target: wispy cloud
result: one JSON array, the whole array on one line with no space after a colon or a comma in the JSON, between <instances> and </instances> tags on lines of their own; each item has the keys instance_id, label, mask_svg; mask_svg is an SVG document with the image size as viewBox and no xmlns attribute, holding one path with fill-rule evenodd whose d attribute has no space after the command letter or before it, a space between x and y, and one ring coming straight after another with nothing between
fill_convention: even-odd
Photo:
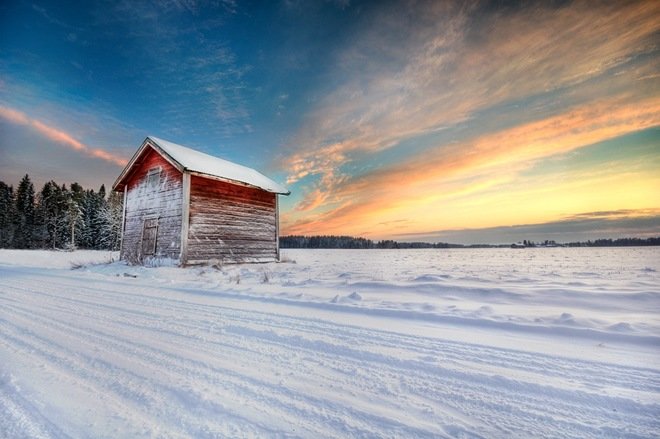
<instances>
[{"instance_id":1,"label":"wispy cloud","mask_svg":"<svg viewBox=\"0 0 660 439\"><path fill-rule=\"evenodd\" d=\"M37 5L33 4L32 9L40 15L46 20L50 23L63 28L68 29L74 29L74 27L67 23L52 16L44 7Z\"/></svg>"},{"instance_id":2,"label":"wispy cloud","mask_svg":"<svg viewBox=\"0 0 660 439\"><path fill-rule=\"evenodd\" d=\"M505 10L489 9L478 3L464 5L448 2L433 2L395 10L383 8L350 47L339 56L335 73L338 86L318 102L291 143L290 155L279 164L289 172L288 184L300 184L305 193L295 208L283 217L290 233L307 233L341 231L360 222L368 229L378 216L416 202L418 208L440 198L439 193L454 194L484 192L486 187L498 187L519 177L520 173L536 162L618 136L660 124L660 104L653 72L657 70L655 37L659 29L660 5L656 2L635 2L604 4L578 1L557 6L540 3ZM345 170L352 162L378 161L386 149L401 157L396 165L376 166L376 171ZM431 145L408 153L405 146L417 140ZM450 129L439 144L428 141L434 134ZM463 181L452 190L452 181Z\"/></svg>"},{"instance_id":3,"label":"wispy cloud","mask_svg":"<svg viewBox=\"0 0 660 439\"><path fill-rule=\"evenodd\" d=\"M146 72L132 65L122 73L141 86L159 111L158 122L166 134L179 136L182 132L193 138L201 134L228 137L250 132L252 128L244 76L250 67L240 64L226 41L208 35L220 35L227 16L236 13L236 5L234 1L212 2L189 0L161 0L154 4L129 1L119 1L109 10L98 10L96 27L101 28L111 36L120 28L125 30L126 43L120 50L123 56L144 64ZM152 113L152 105L144 106L147 100L143 97L133 105L136 112Z\"/></svg>"},{"instance_id":4,"label":"wispy cloud","mask_svg":"<svg viewBox=\"0 0 660 439\"><path fill-rule=\"evenodd\" d=\"M397 234L394 238L404 241L437 241L472 244L481 243L510 243L526 240L538 242L546 240L554 240L561 243L608 238L633 237L655 237L660 235L660 209L648 209L634 210L627 209L618 211L602 212L586 212L552 221L534 224L522 224L500 227L494 227L478 229L466 229L440 230Z\"/></svg>"},{"instance_id":5,"label":"wispy cloud","mask_svg":"<svg viewBox=\"0 0 660 439\"><path fill-rule=\"evenodd\" d=\"M2 117L8 121L12 123L17 124L27 125L30 123L30 119L23 113L14 109L8 108L9 107L0 106L0 117Z\"/></svg>"},{"instance_id":6,"label":"wispy cloud","mask_svg":"<svg viewBox=\"0 0 660 439\"><path fill-rule=\"evenodd\" d=\"M391 212L408 209L436 221L447 222L441 215L442 208L432 207L451 199L481 194L487 202L494 197L488 193L498 187L503 187L521 178L521 174L539 161L566 154L585 147L632 132L660 125L660 97L629 104L614 100L606 100L572 109L561 115L551 117L451 145L440 145L396 164L364 174L344 179L333 187L332 198L338 205L325 210L319 214L296 218L294 213L283 216L285 227L288 233L313 234L317 230L327 233L339 231L355 224L376 225ZM533 203L522 204L513 214L523 216L538 207ZM309 194L302 202L316 202L325 196L321 192ZM545 200L548 205L562 201L552 196ZM479 219L485 224L493 216ZM454 213L456 219L462 219L462 215ZM553 182L545 182L546 186L553 187Z\"/></svg>"},{"instance_id":7,"label":"wispy cloud","mask_svg":"<svg viewBox=\"0 0 660 439\"><path fill-rule=\"evenodd\" d=\"M91 147L77 140L71 135L64 131L35 119L31 118L24 113L12 108L0 106L0 117L14 124L29 126L46 138L50 140L91 157L101 159L119 166L123 166L127 163L126 159L103 149Z\"/></svg>"},{"instance_id":8,"label":"wispy cloud","mask_svg":"<svg viewBox=\"0 0 660 439\"><path fill-rule=\"evenodd\" d=\"M651 217L655 216L660 217L660 209L652 208L647 209L623 209L619 210L603 211L580 213L566 217L563 221L584 220L608 220L625 219L643 217Z\"/></svg>"}]
</instances>

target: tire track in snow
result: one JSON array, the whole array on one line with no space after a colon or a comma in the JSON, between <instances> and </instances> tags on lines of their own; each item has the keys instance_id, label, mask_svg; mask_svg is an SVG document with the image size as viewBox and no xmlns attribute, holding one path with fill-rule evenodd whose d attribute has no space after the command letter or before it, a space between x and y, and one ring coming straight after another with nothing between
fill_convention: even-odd
<instances>
[{"instance_id":1,"label":"tire track in snow","mask_svg":"<svg viewBox=\"0 0 660 439\"><path fill-rule=\"evenodd\" d=\"M178 404L161 414L183 424L177 432L211 437L222 427L187 424L206 412L231 416L231 409L214 398L224 396L249 405L272 404L267 410L239 408L234 425L263 427L263 416L285 419L274 429L260 428L251 432L272 435L374 435L522 437L529 436L615 437L624 433L629 437L652 436L657 429L658 404L645 404L599 391L571 391L563 382L541 385L492 373L508 369L512 376L522 369L531 376L542 374L544 361L557 367L560 375L582 386L597 372L602 376L598 386L631 387L657 395L658 372L651 369L628 370L623 367L444 341L440 339L416 337L341 324L224 306L222 298L205 297L211 304L154 296L159 289L140 284L140 291L125 293L123 285L98 292L73 275L54 278L45 294L43 284L23 281L18 285L4 281L1 290L3 342L7 351L38 353L46 364L60 364L82 383L108 392L121 404L133 401L133 410L142 410L144 419L159 419L139 405L140 399L130 390L141 389L154 406L174 401ZM103 350L130 361L122 365L107 359L102 364L93 356L82 357L72 346L87 345L87 352L95 342ZM241 367L222 364L233 356L246 363ZM407 418L400 413L399 423L387 421L399 411L414 412ZM212 399L204 411L204 386ZM185 385L183 390L167 385L171 380ZM210 329L219 316L223 320L217 331ZM125 379L126 391L113 387ZM56 335L70 340L59 345ZM297 431L285 431L287 425L299 427ZM179 313L170 320L169 310ZM219 388L231 393L220 396ZM610 407L620 408L621 412L611 412ZM145 376L145 369L156 376Z\"/></svg>"},{"instance_id":2,"label":"tire track in snow","mask_svg":"<svg viewBox=\"0 0 660 439\"><path fill-rule=\"evenodd\" d=\"M556 357L528 354L518 351L509 352L504 350L496 350L471 344L472 351L481 355L472 355L471 363L482 363L491 366L499 365L506 369L515 368L520 371L535 373L542 373L548 378L574 375L576 370L589 377L589 386L603 387L616 386L631 390L652 390L657 392L660 387L660 383L654 371L637 368L633 374L629 368L613 368L604 363L595 363L576 360L568 362ZM394 335L393 340L387 337L379 337L373 344L381 349L385 346L398 347L405 343L409 350L415 346L420 356L431 356L441 352L443 361L453 360L460 364L464 359L464 345L443 343L437 347L438 342L432 339L423 339L417 343L415 338L403 338ZM177 309L192 312L200 308L199 305L191 305L179 300L159 299L157 304L172 302ZM344 337L356 337L355 331L343 331L335 325L322 332L332 333L335 340L340 335ZM141 305L146 309L154 309L154 303L141 301L129 301L131 306ZM282 323L285 319L279 318L267 321L269 327L284 327ZM101 312L107 306L87 301L75 302L87 306L96 306ZM296 324L296 331L305 331L304 321L297 319ZM204 319L214 319L218 314L210 313L203 313ZM199 326L190 326L186 328L193 331L202 331ZM252 310L249 320L255 322L254 315L261 314ZM135 313L139 317L145 317L146 314L136 312L133 308L130 313ZM318 328L313 328L308 331L319 333ZM180 327L171 333L181 333ZM152 313L154 321L158 321L157 316ZM135 329L150 329L147 327L139 327ZM123 298L133 296L122 294ZM127 308L118 307L119 311ZM432 346L435 351L427 347ZM165 328L160 330L170 331ZM284 322L290 324L289 320Z\"/></svg>"},{"instance_id":3,"label":"tire track in snow","mask_svg":"<svg viewBox=\"0 0 660 439\"><path fill-rule=\"evenodd\" d=\"M382 426L389 425L394 428L400 430L403 435L424 436L425 432L414 429L404 425L397 425L397 423L385 418L381 418L373 416L368 413L361 413L362 418L371 420L371 422ZM303 401L302 408L309 409L321 405L329 406L327 402L299 394L295 399ZM152 359L156 365L165 363L168 367L161 372L171 371L173 365L167 364L169 359L166 357ZM342 429L332 432L331 436L335 436L338 434L345 433L347 427L342 419L334 420ZM278 394L266 402L272 405L277 403L282 404L281 397L287 395ZM313 413L295 413L300 418L309 420L309 416ZM332 417L332 410L329 414L324 414L324 424L328 424ZM52 324L52 318L51 323L43 322L49 329L50 333L57 324ZM231 371L225 370L221 370L222 373L225 378L232 375ZM354 433L362 436L366 431L357 429ZM139 358L143 353L130 352L128 353ZM263 388L267 386L262 382L257 382L257 387ZM344 407L336 406L333 411L341 412ZM59 346L55 351L60 352L65 350L65 346ZM263 399L263 390L261 394L257 393L252 396ZM239 393L246 393L251 389L241 388ZM356 415L360 415L359 411L353 410L349 414ZM113 369L104 364L104 369ZM73 352L68 352L67 356L76 354ZM190 374L189 370L187 371L177 371ZM135 400L135 395L128 395L133 397ZM57 323L61 326L62 322ZM246 377L241 377L245 380Z\"/></svg>"},{"instance_id":4,"label":"tire track in snow","mask_svg":"<svg viewBox=\"0 0 660 439\"><path fill-rule=\"evenodd\" d=\"M606 386L613 382L628 389L652 388L657 391L657 379L653 380L653 375L639 369L633 375L629 369L621 371L614 369L606 370L604 364L591 365L583 362L577 365L581 371L586 370L591 377L590 385ZM521 367L521 365L528 366L534 363L540 364L537 370L541 370L546 376L552 376L553 370L560 371L562 376L566 376L568 371L561 367L564 363L556 361L551 356L540 361L532 355L526 355L518 352L516 357L525 356L524 361L512 363L511 353L505 352L507 358L498 358L498 352L491 349L474 356L472 361L477 361L481 358L488 358L491 365L499 362L500 365L508 364L512 367L516 367L520 370L530 370L530 367ZM412 347L415 339L397 337L395 341L389 343L399 346L405 343L408 348ZM182 331L180 327L170 333L177 334L183 332L203 332L200 328L191 326ZM443 362L447 361L450 348L446 343L441 349ZM388 344L388 339L381 336L374 344L380 348ZM608 377L614 374L614 380L599 380L598 376ZM424 353L430 355L439 353L425 349L418 354ZM135 326L137 330L149 330L148 327ZM625 380L626 377L640 379L635 382ZM432 344L432 340L422 340L427 346ZM205 315L205 318L217 317L217 313L210 315ZM549 367L544 370L542 366L544 361ZM465 356L455 355L455 359L459 360ZM297 331L303 330L300 324L296 327ZM279 326L269 322L270 328ZM337 331L335 326L334 337ZM556 377L559 372L554 372ZM480 348L473 346L475 350ZM130 321L125 324L132 324ZM198 318L194 320L204 320ZM320 333L317 328L316 333Z\"/></svg>"}]
</instances>

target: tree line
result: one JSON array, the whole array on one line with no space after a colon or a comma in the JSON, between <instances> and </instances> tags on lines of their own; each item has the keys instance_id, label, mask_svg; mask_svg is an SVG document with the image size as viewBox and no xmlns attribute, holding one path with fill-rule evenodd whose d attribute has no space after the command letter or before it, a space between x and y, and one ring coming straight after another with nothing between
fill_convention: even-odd
<instances>
[{"instance_id":1,"label":"tree line","mask_svg":"<svg viewBox=\"0 0 660 439\"><path fill-rule=\"evenodd\" d=\"M660 237L652 237L648 238L630 238L608 239L598 239L591 241L591 240L583 242L570 242L564 245L570 247L614 247L637 246L660 246Z\"/></svg>"},{"instance_id":2,"label":"tree line","mask_svg":"<svg viewBox=\"0 0 660 439\"><path fill-rule=\"evenodd\" d=\"M46 182L40 192L36 193L32 182L27 174L21 180L16 190L0 180L0 248L29 249L93 249L118 250L121 238L122 198L120 194L112 192L108 195L103 184L98 191L84 189L79 183L72 183L68 188L53 181Z\"/></svg>"},{"instance_id":3,"label":"tree line","mask_svg":"<svg viewBox=\"0 0 660 439\"><path fill-rule=\"evenodd\" d=\"M468 245L441 243L411 242L399 242L392 240L373 241L369 239L358 237L326 235L314 236L291 235L280 237L280 248L307 248L314 249L318 248L329 249L404 249L427 248L508 248L510 245L476 244ZM575 242L559 244L554 241L542 241L537 243L530 240L524 240L524 247L546 247L550 246L575 247L609 247L632 246L660 246L660 237L646 238L597 239L593 241Z\"/></svg>"},{"instance_id":4,"label":"tree line","mask_svg":"<svg viewBox=\"0 0 660 439\"><path fill-rule=\"evenodd\" d=\"M280 237L280 248L302 248L349 249L396 249L419 248L452 248L465 247L461 245L442 243L406 242L399 242L392 240L387 240L373 241L369 239L358 237L328 235L314 236L290 235Z\"/></svg>"}]
</instances>

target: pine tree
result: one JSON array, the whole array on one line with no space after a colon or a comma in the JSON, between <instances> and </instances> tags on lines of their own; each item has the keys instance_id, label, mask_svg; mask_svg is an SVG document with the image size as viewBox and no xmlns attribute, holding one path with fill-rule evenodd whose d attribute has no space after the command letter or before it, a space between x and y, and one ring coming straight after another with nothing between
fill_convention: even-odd
<instances>
[{"instance_id":1,"label":"pine tree","mask_svg":"<svg viewBox=\"0 0 660 439\"><path fill-rule=\"evenodd\" d=\"M93 198L93 212L89 214L89 219L90 223L88 226L91 232L92 239L91 244L93 249L103 249L105 248L102 243L102 237L104 221L102 217L102 212L107 202L106 199L106 193L105 186L103 184Z\"/></svg>"},{"instance_id":2,"label":"pine tree","mask_svg":"<svg viewBox=\"0 0 660 439\"><path fill-rule=\"evenodd\" d=\"M95 248L95 243L98 234L97 229L98 225L96 221L100 207L98 196L93 190L86 190L82 200L83 226L78 234L77 241L77 245L82 248L90 249Z\"/></svg>"},{"instance_id":3,"label":"pine tree","mask_svg":"<svg viewBox=\"0 0 660 439\"><path fill-rule=\"evenodd\" d=\"M0 181L0 248L9 248L12 246L14 231L13 219L14 217L14 199L13 188L12 186L8 186L3 182Z\"/></svg>"},{"instance_id":4,"label":"pine tree","mask_svg":"<svg viewBox=\"0 0 660 439\"><path fill-rule=\"evenodd\" d=\"M13 222L15 229L13 240L13 246L16 248L31 248L33 245L33 238L35 231L35 210L34 197L35 199L34 187L27 173L20 182L16 192L14 214Z\"/></svg>"},{"instance_id":5,"label":"pine tree","mask_svg":"<svg viewBox=\"0 0 660 439\"><path fill-rule=\"evenodd\" d=\"M85 228L83 204L85 193L82 187L77 183L73 183L67 194L67 205L65 217L66 217L68 234L68 242L66 246L69 250L73 250L78 247L79 242L80 232Z\"/></svg>"},{"instance_id":6,"label":"pine tree","mask_svg":"<svg viewBox=\"0 0 660 439\"><path fill-rule=\"evenodd\" d=\"M42 246L47 247L56 248L61 247L63 243L62 239L66 225L65 213L66 207L66 194L64 191L65 187L58 186L53 180L45 184L39 195L38 215L40 223L42 227Z\"/></svg>"},{"instance_id":7,"label":"pine tree","mask_svg":"<svg viewBox=\"0 0 660 439\"><path fill-rule=\"evenodd\" d=\"M116 192L111 192L106 201L104 202L99 215L99 220L101 224L100 233L100 239L99 243L102 248L112 250L119 250L121 237L121 233L123 208L123 204L122 195Z\"/></svg>"}]
</instances>

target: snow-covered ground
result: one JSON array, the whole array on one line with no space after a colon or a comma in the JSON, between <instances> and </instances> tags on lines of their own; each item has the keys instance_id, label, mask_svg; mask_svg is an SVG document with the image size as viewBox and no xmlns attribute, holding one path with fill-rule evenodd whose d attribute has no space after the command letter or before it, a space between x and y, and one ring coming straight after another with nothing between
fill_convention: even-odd
<instances>
[{"instance_id":1,"label":"snow-covered ground","mask_svg":"<svg viewBox=\"0 0 660 439\"><path fill-rule=\"evenodd\" d=\"M186 268L128 267L107 252L53 252L0 250L0 437L312 437L432 437L495 438L564 437L587 438L660 436L660 248L574 249L429 250L284 250L284 257L296 263Z\"/></svg>"}]
</instances>

